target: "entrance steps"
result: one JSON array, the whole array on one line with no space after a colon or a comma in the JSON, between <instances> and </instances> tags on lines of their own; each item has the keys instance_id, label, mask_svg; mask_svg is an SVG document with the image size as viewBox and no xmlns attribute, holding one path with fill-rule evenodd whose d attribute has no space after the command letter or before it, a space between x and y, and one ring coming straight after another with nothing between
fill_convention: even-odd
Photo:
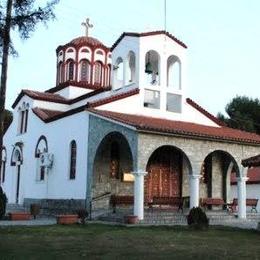
<instances>
[{"instance_id":1,"label":"entrance steps","mask_svg":"<svg viewBox=\"0 0 260 260\"><path fill-rule=\"evenodd\" d=\"M209 219L210 225L218 225L231 226L245 228L256 228L258 223L260 220L260 213L247 213L247 219L239 219L236 214L230 213L226 211L222 211L206 211L206 214ZM155 210L153 211L149 210L145 210L144 215L144 219L139 224L148 225L187 225L187 216L189 211L188 209L183 211L184 213L174 211L164 210ZM133 210L117 210L117 213L110 213L101 215L97 219L102 221L111 222L121 223L125 223L124 217L127 215L133 215Z\"/></svg>"},{"instance_id":2,"label":"entrance steps","mask_svg":"<svg viewBox=\"0 0 260 260\"><path fill-rule=\"evenodd\" d=\"M10 204L10 203L6 205L6 213L13 212L24 212L28 210L28 209L23 206L24 205L18 204Z\"/></svg>"}]
</instances>

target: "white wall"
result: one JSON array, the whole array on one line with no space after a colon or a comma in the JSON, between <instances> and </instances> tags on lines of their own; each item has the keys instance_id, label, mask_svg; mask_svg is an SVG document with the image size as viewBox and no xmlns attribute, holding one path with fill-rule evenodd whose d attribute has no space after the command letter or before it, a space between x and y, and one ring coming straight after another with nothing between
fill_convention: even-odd
<instances>
[{"instance_id":1,"label":"white wall","mask_svg":"<svg viewBox=\"0 0 260 260\"><path fill-rule=\"evenodd\" d=\"M43 122L30 110L29 115L28 128L27 133L21 135L17 135L16 127L17 115L14 116L14 120L4 137L4 144L7 150L7 157L6 180L2 187L7 194L10 203L15 203L16 178L16 166L10 166L10 162L13 145L18 141L24 143L23 150L23 163L21 167L20 192L21 203L23 198L41 198L64 199L85 199L86 192L87 170L87 166L88 120L88 114L83 112L67 117L63 119L46 124ZM41 182L36 180L37 174L36 164L38 159L34 157L35 149L38 140L41 135L47 137L49 152L54 154L54 162L53 167L45 180ZM70 141L75 140L77 144L77 163L76 180L69 180Z\"/></svg>"}]
</instances>

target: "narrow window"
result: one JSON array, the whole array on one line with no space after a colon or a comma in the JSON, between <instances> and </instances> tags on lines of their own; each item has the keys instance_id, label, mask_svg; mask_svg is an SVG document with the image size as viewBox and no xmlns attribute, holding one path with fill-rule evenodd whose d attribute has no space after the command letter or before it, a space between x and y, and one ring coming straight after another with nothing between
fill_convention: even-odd
<instances>
[{"instance_id":1,"label":"narrow window","mask_svg":"<svg viewBox=\"0 0 260 260\"><path fill-rule=\"evenodd\" d=\"M20 133L23 133L24 119L25 111L21 111L21 118L20 129Z\"/></svg>"},{"instance_id":2,"label":"narrow window","mask_svg":"<svg viewBox=\"0 0 260 260\"><path fill-rule=\"evenodd\" d=\"M2 150L2 163L1 168L0 179L0 183L1 185L1 180L3 184L5 182L5 178L6 164L6 150L4 147Z\"/></svg>"},{"instance_id":3,"label":"narrow window","mask_svg":"<svg viewBox=\"0 0 260 260\"><path fill-rule=\"evenodd\" d=\"M28 109L26 109L25 112L25 120L24 131L26 134L27 130L28 118Z\"/></svg>"},{"instance_id":4,"label":"narrow window","mask_svg":"<svg viewBox=\"0 0 260 260\"><path fill-rule=\"evenodd\" d=\"M45 168L46 167L42 166L40 168L40 181L43 181L45 176Z\"/></svg>"},{"instance_id":5,"label":"narrow window","mask_svg":"<svg viewBox=\"0 0 260 260\"><path fill-rule=\"evenodd\" d=\"M145 89L144 103L144 107L159 109L160 109L160 92L158 91L149 90Z\"/></svg>"},{"instance_id":6,"label":"narrow window","mask_svg":"<svg viewBox=\"0 0 260 260\"><path fill-rule=\"evenodd\" d=\"M67 80L73 80L74 78L74 65L73 61L70 61L68 64L67 76Z\"/></svg>"},{"instance_id":7,"label":"narrow window","mask_svg":"<svg viewBox=\"0 0 260 260\"><path fill-rule=\"evenodd\" d=\"M81 81L84 81L89 82L89 77L90 65L88 61L87 60L83 60L82 62L81 60L81 76L80 74Z\"/></svg>"},{"instance_id":8,"label":"narrow window","mask_svg":"<svg viewBox=\"0 0 260 260\"><path fill-rule=\"evenodd\" d=\"M73 140L70 145L70 179L75 179L76 175L76 157L77 149L75 140Z\"/></svg>"},{"instance_id":9,"label":"narrow window","mask_svg":"<svg viewBox=\"0 0 260 260\"><path fill-rule=\"evenodd\" d=\"M100 62L96 62L98 63L95 63L95 67L94 80L94 84L100 84L101 86L102 80L102 66Z\"/></svg>"}]
</instances>

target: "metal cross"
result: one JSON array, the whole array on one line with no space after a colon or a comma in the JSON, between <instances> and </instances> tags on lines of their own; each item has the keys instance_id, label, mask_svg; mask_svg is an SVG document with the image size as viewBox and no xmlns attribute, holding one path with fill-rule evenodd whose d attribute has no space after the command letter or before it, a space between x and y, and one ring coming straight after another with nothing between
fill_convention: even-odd
<instances>
[{"instance_id":1,"label":"metal cross","mask_svg":"<svg viewBox=\"0 0 260 260\"><path fill-rule=\"evenodd\" d=\"M91 28L93 27L93 24L90 24L89 20L91 19L87 18L86 21L87 22L82 22L81 25L85 27L85 33L88 38L89 28Z\"/></svg>"}]
</instances>

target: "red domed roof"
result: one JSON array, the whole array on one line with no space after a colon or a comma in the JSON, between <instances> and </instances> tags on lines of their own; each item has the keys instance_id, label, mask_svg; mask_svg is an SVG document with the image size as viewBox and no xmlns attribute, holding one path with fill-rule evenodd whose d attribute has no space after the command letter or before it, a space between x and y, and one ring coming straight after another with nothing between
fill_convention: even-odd
<instances>
[{"instance_id":1,"label":"red domed roof","mask_svg":"<svg viewBox=\"0 0 260 260\"><path fill-rule=\"evenodd\" d=\"M56 50L57 52L61 50L63 47L67 47L66 48L70 46L77 47L88 46L94 48L98 48L98 47L102 48L106 50L109 50L109 48L107 47L101 42L97 39L92 37L84 36L80 36L82 37L78 37L72 40L68 43L67 44L58 46L58 48Z\"/></svg>"},{"instance_id":2,"label":"red domed roof","mask_svg":"<svg viewBox=\"0 0 260 260\"><path fill-rule=\"evenodd\" d=\"M69 44L78 45L76 46L81 45L88 45L95 46L99 47L97 46L102 46L107 47L104 44L97 39L92 37L82 36L83 37L78 37L72 40Z\"/></svg>"}]
</instances>

